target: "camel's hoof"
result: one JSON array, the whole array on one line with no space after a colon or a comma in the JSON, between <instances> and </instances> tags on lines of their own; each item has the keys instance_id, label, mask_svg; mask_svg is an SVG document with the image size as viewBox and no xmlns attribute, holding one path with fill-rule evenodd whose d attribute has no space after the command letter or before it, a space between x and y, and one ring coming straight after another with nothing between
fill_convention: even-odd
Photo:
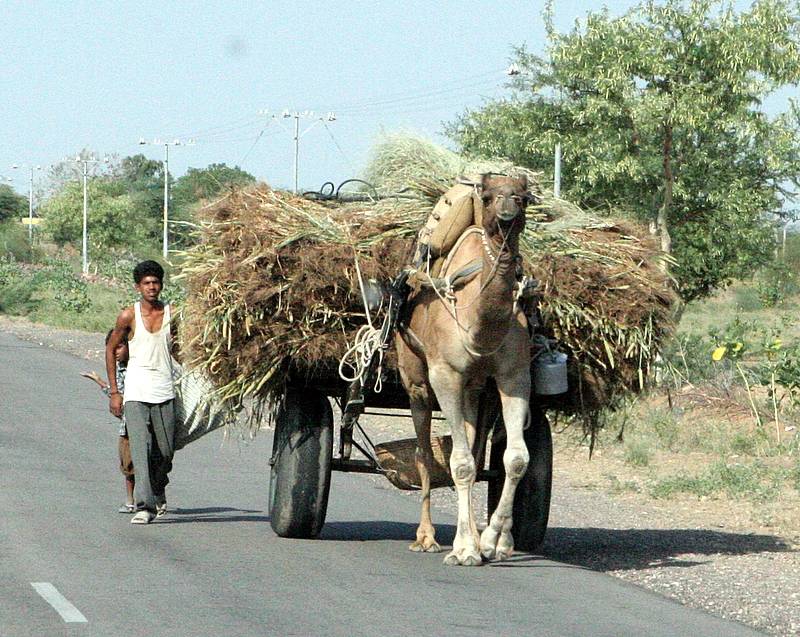
<instances>
[{"instance_id":1,"label":"camel's hoof","mask_svg":"<svg viewBox=\"0 0 800 637\"><path fill-rule=\"evenodd\" d=\"M460 556L456 551L452 551L444 558L443 563L449 566L455 566L459 565L464 566L478 566L482 565L483 561L480 555L476 552L469 552L463 551Z\"/></svg>"},{"instance_id":2,"label":"camel's hoof","mask_svg":"<svg viewBox=\"0 0 800 637\"><path fill-rule=\"evenodd\" d=\"M422 541L415 541L409 546L409 550L413 552L418 552L437 553L441 552L441 548L439 544L432 540L424 540Z\"/></svg>"},{"instance_id":3,"label":"camel's hoof","mask_svg":"<svg viewBox=\"0 0 800 637\"><path fill-rule=\"evenodd\" d=\"M513 538L507 532L499 533L492 530L491 527L487 527L481 535L481 553L485 559L490 560L496 559L501 561L509 558L513 552Z\"/></svg>"}]
</instances>

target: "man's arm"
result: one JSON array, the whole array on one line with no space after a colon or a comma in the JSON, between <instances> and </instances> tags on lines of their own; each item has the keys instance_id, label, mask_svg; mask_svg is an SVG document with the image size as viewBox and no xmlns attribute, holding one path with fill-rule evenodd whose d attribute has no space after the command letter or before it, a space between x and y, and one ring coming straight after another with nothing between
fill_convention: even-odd
<instances>
[{"instance_id":1,"label":"man's arm","mask_svg":"<svg viewBox=\"0 0 800 637\"><path fill-rule=\"evenodd\" d=\"M114 416L121 417L122 413L122 397L118 389L116 382L116 365L115 352L118 345L125 340L127 340L131 331L131 327L134 315L132 308L126 308L118 316L110 337L106 346L105 356L110 398L109 409Z\"/></svg>"}]
</instances>

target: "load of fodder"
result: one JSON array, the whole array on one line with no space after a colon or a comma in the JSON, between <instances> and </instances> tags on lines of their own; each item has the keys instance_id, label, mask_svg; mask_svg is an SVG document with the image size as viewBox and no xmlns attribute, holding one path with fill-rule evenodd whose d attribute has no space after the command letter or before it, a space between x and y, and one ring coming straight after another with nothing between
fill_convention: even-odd
<instances>
[{"instance_id":1,"label":"load of fodder","mask_svg":"<svg viewBox=\"0 0 800 637\"><path fill-rule=\"evenodd\" d=\"M356 267L356 258L363 277L389 281L409 262L415 236L439 197L460 175L514 170L507 162L488 161L468 162L449 151L414 137L393 137L376 146L366 177L381 194L402 192L402 197L347 204L305 199L261 185L234 192L205 210L197 245L184 253L182 270L187 289L182 338L184 353L193 364L205 369L217 387L220 397L237 401L250 397L275 404L283 394L289 373L336 375L339 360L366 321ZM593 417L626 393L640 389L662 339L671 331L670 317L675 298L668 280L659 267L660 251L644 232L633 224L589 215L566 202L541 192L541 203L528 209L528 224L521 245L526 271L541 281L541 313L545 333L553 337L571 354L571 393L557 407Z\"/></svg>"}]
</instances>

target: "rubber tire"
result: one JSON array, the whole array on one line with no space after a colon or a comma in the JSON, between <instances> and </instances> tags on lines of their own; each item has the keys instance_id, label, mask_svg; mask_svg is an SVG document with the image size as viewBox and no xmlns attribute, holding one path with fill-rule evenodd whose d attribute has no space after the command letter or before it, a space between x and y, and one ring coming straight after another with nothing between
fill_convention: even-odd
<instances>
[{"instance_id":1,"label":"rubber tire","mask_svg":"<svg viewBox=\"0 0 800 637\"><path fill-rule=\"evenodd\" d=\"M532 553L541 546L546 533L549 517L552 486L552 465L553 455L551 431L545 414L532 406L531 411L531 424L523 433L530 457L526 473L518 484L514 500L512 533L515 549ZM502 490L505 474L503 455L506 449L505 436L496 445L492 444L490 456L490 469L499 471L499 478L489 479L487 504L489 519L497 506ZM502 429L502 415L498 414L499 426Z\"/></svg>"},{"instance_id":2,"label":"rubber tire","mask_svg":"<svg viewBox=\"0 0 800 637\"><path fill-rule=\"evenodd\" d=\"M279 537L298 538L313 538L318 536L324 525L330 488L333 434L333 416L328 397L303 387L302 392L290 389L276 418L269 486L269 511L271 527Z\"/></svg>"}]
</instances>

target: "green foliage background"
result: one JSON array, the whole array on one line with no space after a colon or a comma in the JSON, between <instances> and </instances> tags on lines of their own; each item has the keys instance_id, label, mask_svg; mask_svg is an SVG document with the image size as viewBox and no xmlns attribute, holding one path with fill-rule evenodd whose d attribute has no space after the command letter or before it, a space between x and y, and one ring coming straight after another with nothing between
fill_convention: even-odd
<instances>
[{"instance_id":1,"label":"green foliage background","mask_svg":"<svg viewBox=\"0 0 800 637\"><path fill-rule=\"evenodd\" d=\"M551 6L544 14L548 24L547 58L541 58L519 47L513 55L519 72L512 84L513 98L490 102L452 122L446 130L466 153L503 157L551 175L555 143L563 144L562 187L565 196L585 207L628 214L652 225L661 237L663 247L677 258L675 274L685 300L701 297L768 262L774 245L773 220L787 212L788 186L797 186L800 179L800 119L796 105L777 117L767 117L760 105L775 89L800 82L800 13L797 2L774 0L754 3L750 9L737 14L728 3L717 0L668 0L662 3L644 2L618 18L605 11L590 14L566 35L554 31Z\"/></svg>"}]
</instances>

